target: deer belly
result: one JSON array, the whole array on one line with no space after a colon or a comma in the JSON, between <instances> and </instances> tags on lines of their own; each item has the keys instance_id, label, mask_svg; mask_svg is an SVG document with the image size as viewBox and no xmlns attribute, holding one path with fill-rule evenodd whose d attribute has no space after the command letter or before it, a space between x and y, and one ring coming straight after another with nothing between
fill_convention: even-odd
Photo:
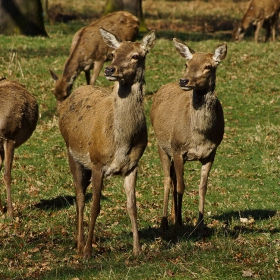
<instances>
[{"instance_id":1,"label":"deer belly","mask_svg":"<svg viewBox=\"0 0 280 280\"><path fill-rule=\"evenodd\" d=\"M205 147L203 146L199 146L193 147L187 150L187 151L184 155L184 159L187 161L199 160L208 158L213 152L214 150L215 152L216 146L214 145L212 146Z\"/></svg>"},{"instance_id":2,"label":"deer belly","mask_svg":"<svg viewBox=\"0 0 280 280\"><path fill-rule=\"evenodd\" d=\"M69 152L74 159L74 160L78 162L88 169L92 169L92 162L91 162L89 153L84 153L81 151L72 150L70 146L69 148Z\"/></svg>"}]
</instances>

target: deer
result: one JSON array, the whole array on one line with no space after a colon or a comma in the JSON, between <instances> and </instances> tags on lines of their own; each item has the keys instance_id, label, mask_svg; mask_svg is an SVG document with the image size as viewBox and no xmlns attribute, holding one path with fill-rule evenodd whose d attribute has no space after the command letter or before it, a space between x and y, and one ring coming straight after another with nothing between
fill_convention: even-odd
<instances>
[{"instance_id":1,"label":"deer","mask_svg":"<svg viewBox=\"0 0 280 280\"><path fill-rule=\"evenodd\" d=\"M186 161L198 161L202 164L199 188L199 215L196 226L198 228L204 228L204 207L209 173L215 157L217 149L223 138L224 130L224 119L222 106L215 93L216 70L221 61L226 57L227 51L227 45L225 42L217 47L213 53L196 52L179 40L174 37L173 41L176 49L182 57L186 58L186 70L184 76L177 82L172 82L161 87L154 95L150 112L150 116L157 143L159 156L164 176L163 182L164 186L163 213L160 226L163 230L167 230L169 226L167 214L170 189L172 189L173 193L171 216L172 223L179 227L183 225L182 218L182 201L185 188L184 179L184 165Z\"/></svg>"},{"instance_id":2,"label":"deer","mask_svg":"<svg viewBox=\"0 0 280 280\"><path fill-rule=\"evenodd\" d=\"M265 0L267 1L259 0L251 0L245 13L240 23L234 22L234 29L232 35L233 40L237 41L241 41L244 37L246 31L252 26L253 26L255 30L254 35L254 40L257 44L259 36L259 33L262 27L265 28L266 32L265 38L265 42L267 42L272 32L272 41L275 42L277 23L279 15L280 7L280 0Z\"/></svg>"},{"instance_id":3,"label":"deer","mask_svg":"<svg viewBox=\"0 0 280 280\"><path fill-rule=\"evenodd\" d=\"M4 162L5 169L3 178L6 187L7 197L7 217L14 218L14 209L12 204L11 191L11 186L12 180L11 173L15 148L19 147L29 139L33 133L36 127L38 119L38 105L34 95L27 90L23 85L15 81L12 81L2 77L0 80L0 152L0 171ZM0 198L0 210L4 213L5 211Z\"/></svg>"},{"instance_id":4,"label":"deer","mask_svg":"<svg viewBox=\"0 0 280 280\"><path fill-rule=\"evenodd\" d=\"M117 36L119 40L126 41L134 41L137 36L140 24L138 18L128 12L122 11L118 11L107 15L85 27L84 27L77 31L73 38L70 50L70 54L65 64L62 77L60 79L50 68L50 73L53 79L56 81L55 86L54 94L59 97L65 99L70 95L73 87L73 84L78 75L83 71L85 72L86 81L88 85L94 85L105 62L111 60L112 48L105 44L99 31L100 26ZM90 70L93 69L92 75L90 78Z\"/></svg>"},{"instance_id":5,"label":"deer","mask_svg":"<svg viewBox=\"0 0 280 280\"><path fill-rule=\"evenodd\" d=\"M100 33L106 43L113 49L112 54L113 60L105 69L104 73L107 80L116 82L112 91L96 86L86 85L76 88L71 95L63 101L57 95L59 118L59 129L66 144L69 164L75 185L77 220L77 232L76 237L78 255L82 256L87 259L92 256L92 243L95 224L101 208L100 200L104 177L110 177L114 175L121 175L124 179L124 187L127 198L127 210L131 221L133 237L133 254L138 255L141 250L138 233L135 188L137 176L138 163L147 145L147 128L143 102L144 98L144 81L145 59L147 54L154 46L156 42L155 30L150 31L140 42L120 41L115 35L100 26ZM91 181L92 188L92 202L88 235L86 242L85 240L83 222L86 190Z\"/></svg>"}]
</instances>

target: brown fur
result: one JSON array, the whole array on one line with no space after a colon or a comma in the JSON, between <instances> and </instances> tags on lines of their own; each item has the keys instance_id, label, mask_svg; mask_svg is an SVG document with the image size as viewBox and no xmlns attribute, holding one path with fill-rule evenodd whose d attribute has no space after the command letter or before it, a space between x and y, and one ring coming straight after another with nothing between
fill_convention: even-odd
<instances>
[{"instance_id":1,"label":"brown fur","mask_svg":"<svg viewBox=\"0 0 280 280\"><path fill-rule=\"evenodd\" d=\"M12 217L14 212L11 197L11 172L14 153L14 149L21 145L29 139L36 127L38 116L38 106L34 96L24 88L25 87L18 83L5 79L0 81L0 155L0 169L1 171L3 160L5 165L4 180L7 191L7 212L10 217ZM2 206L1 199L0 201L0 207L1 211L4 211Z\"/></svg>"},{"instance_id":2,"label":"brown fur","mask_svg":"<svg viewBox=\"0 0 280 280\"><path fill-rule=\"evenodd\" d=\"M254 26L255 30L254 38L255 42L258 42L259 33L261 28L262 27L266 29L266 33L265 42L268 41L272 31L272 41L275 42L276 31L280 8L280 0L251 0L247 9L240 23L235 23L234 26L235 26L232 34L233 40L242 40L246 31L249 27Z\"/></svg>"},{"instance_id":3,"label":"brown fur","mask_svg":"<svg viewBox=\"0 0 280 280\"><path fill-rule=\"evenodd\" d=\"M146 54L155 45L155 33L151 32L143 38L142 42L119 42L115 36L101 28L102 35L107 44L114 49L113 53L114 59L110 66L106 67L105 74L109 81L117 81L112 92L99 87L87 86L79 87L64 101L59 104L59 127L67 147L70 167L74 180L76 188L77 216L78 220L77 245L79 254L83 254L86 258L90 257L92 252L92 241L95 222L100 210L100 200L103 177L120 174L124 177L124 185L127 196L127 208L131 220L133 233L133 253L138 255L140 248L136 219L136 212L135 189L138 162L144 152L147 142L147 130L143 104L144 94L143 90L145 61ZM86 244L84 239L83 218L83 211L85 203L85 191L92 180L93 196L91 218L88 238Z\"/></svg>"},{"instance_id":4,"label":"brown fur","mask_svg":"<svg viewBox=\"0 0 280 280\"><path fill-rule=\"evenodd\" d=\"M99 32L99 27L103 27L123 41L131 41L135 40L137 35L140 24L137 18L128 12L118 11L107 15L85 27L81 29L75 34L73 38L69 57L66 62L64 67L63 76L59 79L50 69L51 75L56 82L54 93L57 99L61 101L70 95L74 81L81 71L85 72L87 83L88 84L94 85L97 78L102 68L105 61L111 60L111 56L112 48L105 44ZM90 70L93 69L92 77L90 79Z\"/></svg>"},{"instance_id":5,"label":"brown fur","mask_svg":"<svg viewBox=\"0 0 280 280\"><path fill-rule=\"evenodd\" d=\"M201 175L201 180L199 188L199 217L198 224L203 224L204 204L207 186L207 181L210 169L214 159L217 147L222 141L224 130L224 120L222 107L214 92L216 76L216 69L219 62L225 58L227 50L226 44L216 47L215 54L207 53L196 53L179 40L173 39L175 47L182 56L187 59L185 76L180 81L180 85L176 83L171 83L164 86L154 95L151 111L151 119L157 140L159 153L164 173L164 206L162 222L162 228L168 228L167 214L169 190L173 184L173 197L172 220L177 224L182 225L182 217L181 212L183 195L185 187L183 177L185 161L199 160L202 164Z\"/></svg>"}]
</instances>

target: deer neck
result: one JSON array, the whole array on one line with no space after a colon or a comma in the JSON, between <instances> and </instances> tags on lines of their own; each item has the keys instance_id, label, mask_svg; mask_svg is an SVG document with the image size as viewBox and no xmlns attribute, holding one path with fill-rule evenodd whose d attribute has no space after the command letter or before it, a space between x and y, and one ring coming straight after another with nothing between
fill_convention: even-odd
<instances>
[{"instance_id":1,"label":"deer neck","mask_svg":"<svg viewBox=\"0 0 280 280\"><path fill-rule=\"evenodd\" d=\"M143 90L143 84L139 82L132 84L126 84L116 83L114 91L115 92L114 101L114 130L115 140L120 139L120 141L126 140L130 141L130 138L137 133L138 130L142 128L145 118L143 104L144 95Z\"/></svg>"},{"instance_id":2,"label":"deer neck","mask_svg":"<svg viewBox=\"0 0 280 280\"><path fill-rule=\"evenodd\" d=\"M113 161L108 169L106 170L105 175L108 176L120 172L125 173L135 166L135 162L130 160L129 154L136 143L141 139L140 141L146 141L146 123L143 104L143 83L136 83L131 85L116 83L113 92L114 97L113 115L114 113L113 124L113 134L115 146L114 149L115 152Z\"/></svg>"},{"instance_id":3,"label":"deer neck","mask_svg":"<svg viewBox=\"0 0 280 280\"><path fill-rule=\"evenodd\" d=\"M214 87L203 90L193 90L192 106L191 111L191 120L193 128L198 131L204 133L212 127L213 123L215 123L216 115L216 104L217 100L216 95L214 91L215 86Z\"/></svg>"}]
</instances>

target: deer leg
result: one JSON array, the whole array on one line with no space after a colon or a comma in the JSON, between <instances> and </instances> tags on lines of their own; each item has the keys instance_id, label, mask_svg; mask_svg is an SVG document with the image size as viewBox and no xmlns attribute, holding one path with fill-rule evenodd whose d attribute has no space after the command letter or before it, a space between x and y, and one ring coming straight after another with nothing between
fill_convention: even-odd
<instances>
[{"instance_id":1,"label":"deer leg","mask_svg":"<svg viewBox=\"0 0 280 280\"><path fill-rule=\"evenodd\" d=\"M92 199L91 214L89 231L88 236L85 247L84 246L83 254L84 258L88 259L91 257L92 253L92 243L94 230L96 222L96 220L100 212L100 206L101 192L103 184L103 176L104 176L100 169L101 168L93 167L92 170Z\"/></svg>"},{"instance_id":2,"label":"deer leg","mask_svg":"<svg viewBox=\"0 0 280 280\"><path fill-rule=\"evenodd\" d=\"M176 217L175 218L175 224L181 226L182 226L182 200L184 192L185 187L184 180L183 175L184 177L184 164L182 155L178 154L175 154L173 159L174 161L174 165L176 174L177 184L177 193L172 194L177 196L177 204L175 205L177 213L176 211L175 213ZM175 203L175 199L174 197L174 201Z\"/></svg>"},{"instance_id":3,"label":"deer leg","mask_svg":"<svg viewBox=\"0 0 280 280\"><path fill-rule=\"evenodd\" d=\"M170 158L164 151L160 146L158 146L158 150L163 170L164 176L164 199L163 212L163 216L161 221L161 225L160 227L165 230L168 228L168 221L167 216L168 206L169 194L172 181L171 180L170 170L171 168L171 160Z\"/></svg>"},{"instance_id":4,"label":"deer leg","mask_svg":"<svg viewBox=\"0 0 280 280\"><path fill-rule=\"evenodd\" d=\"M262 26L263 26L264 20L261 20L257 22L255 33L254 37L254 41L257 43L258 41L259 33Z\"/></svg>"},{"instance_id":5,"label":"deer leg","mask_svg":"<svg viewBox=\"0 0 280 280\"><path fill-rule=\"evenodd\" d=\"M124 179L124 188L126 193L127 199L127 210L131 221L133 236L133 253L134 255L138 255L140 253L141 249L139 240L139 236L137 222L137 214L136 201L135 190L137 175L137 167L136 167L126 175Z\"/></svg>"},{"instance_id":6,"label":"deer leg","mask_svg":"<svg viewBox=\"0 0 280 280\"><path fill-rule=\"evenodd\" d=\"M198 219L197 226L202 227L203 227L204 223L204 210L205 198L207 190L207 184L208 178L212 164L213 164L214 156L211 160L206 162L207 163L202 163L201 174L201 176L199 188L199 215Z\"/></svg>"},{"instance_id":7,"label":"deer leg","mask_svg":"<svg viewBox=\"0 0 280 280\"><path fill-rule=\"evenodd\" d=\"M271 26L272 36L272 41L275 42L276 36L276 28L277 24L278 16L274 18L273 17Z\"/></svg>"},{"instance_id":8,"label":"deer leg","mask_svg":"<svg viewBox=\"0 0 280 280\"><path fill-rule=\"evenodd\" d=\"M76 196L76 201L77 223L77 232L76 236L77 246L77 251L79 255L82 255L85 243L83 219L85 202L85 197L86 189L89 183L89 174L85 174L91 171L85 171L82 166L81 164L80 164L76 161L75 160L70 153L68 153L68 157L70 169L74 179Z\"/></svg>"},{"instance_id":9,"label":"deer leg","mask_svg":"<svg viewBox=\"0 0 280 280\"><path fill-rule=\"evenodd\" d=\"M94 64L93 68L93 72L90 82L91 85L94 85L96 81L103 66L104 62L103 60L101 61L95 61Z\"/></svg>"},{"instance_id":10,"label":"deer leg","mask_svg":"<svg viewBox=\"0 0 280 280\"><path fill-rule=\"evenodd\" d=\"M85 74L87 85L90 85L90 70L85 70L85 72L84 70Z\"/></svg>"},{"instance_id":11,"label":"deer leg","mask_svg":"<svg viewBox=\"0 0 280 280\"><path fill-rule=\"evenodd\" d=\"M2 166L4 158L4 150L2 148L4 147L0 147L0 171L2 170ZM4 211L1 200L1 195L0 197L0 210L3 214ZM0 140L1 142L1 138Z\"/></svg>"},{"instance_id":12,"label":"deer leg","mask_svg":"<svg viewBox=\"0 0 280 280\"><path fill-rule=\"evenodd\" d=\"M8 141L4 141L4 149L5 153L4 160L5 169L4 174L4 181L6 186L7 196L7 215L12 218L14 213L13 206L12 207L11 188L11 174L12 164L14 156L15 142L12 140L6 140Z\"/></svg>"},{"instance_id":13,"label":"deer leg","mask_svg":"<svg viewBox=\"0 0 280 280\"><path fill-rule=\"evenodd\" d=\"M271 34L271 30L272 26L271 26L270 22L267 22L266 31L265 42L267 42Z\"/></svg>"}]
</instances>

